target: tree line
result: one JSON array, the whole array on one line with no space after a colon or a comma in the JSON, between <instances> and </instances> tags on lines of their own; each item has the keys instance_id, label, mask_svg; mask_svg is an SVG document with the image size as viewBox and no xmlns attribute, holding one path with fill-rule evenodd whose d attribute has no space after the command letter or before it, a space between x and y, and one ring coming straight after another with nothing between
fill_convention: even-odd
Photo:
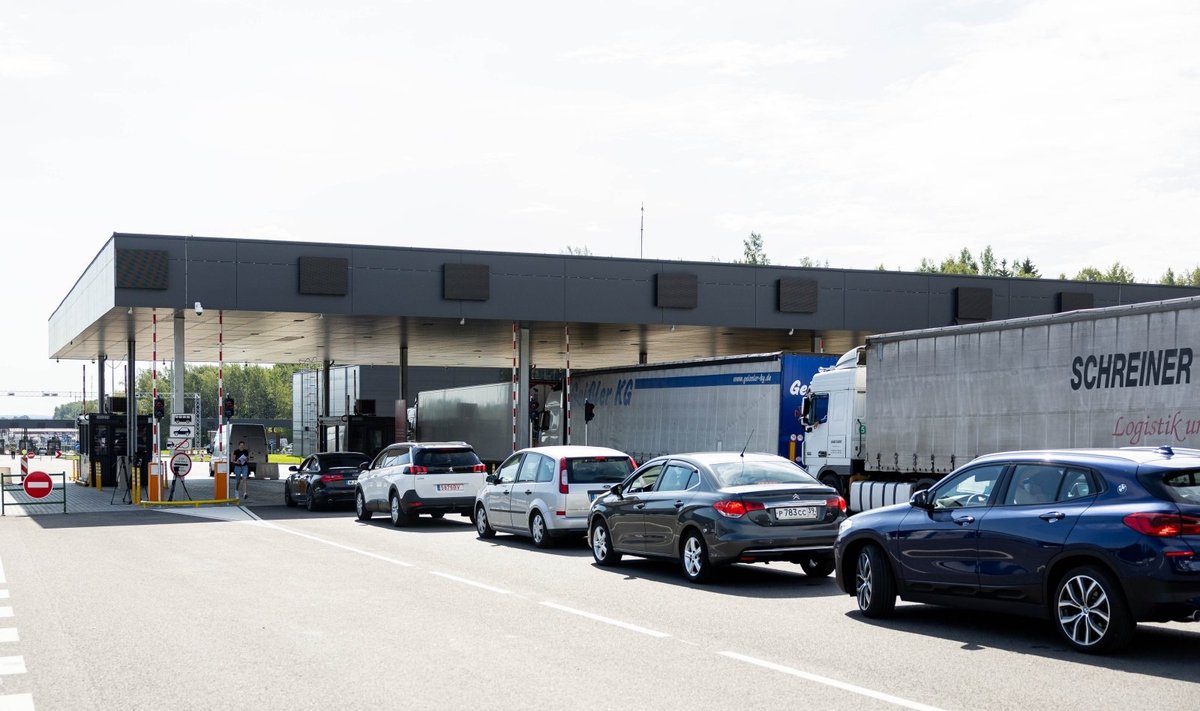
<instances>
[{"instance_id":1,"label":"tree line","mask_svg":"<svg viewBox=\"0 0 1200 711\"><path fill-rule=\"evenodd\" d=\"M921 259L916 272L931 273L1042 279L1041 271L1028 256L1018 259L998 258L989 244L977 257L967 247L940 260L927 258ZM1133 272L1116 260L1112 265L1105 269L1088 266L1082 268L1073 276L1061 272L1057 278L1064 280L1117 283L1134 283L1138 281ZM760 265L768 265L772 263L765 251L762 234L753 232L743 242L743 256L736 263ZM1173 268L1168 268L1158 279L1140 283L1154 283L1171 286L1200 286L1200 266L1176 272ZM827 259L823 264L805 255L795 267L830 267ZM881 264L876 268L881 271L889 271L885 265Z\"/></svg>"},{"instance_id":2,"label":"tree line","mask_svg":"<svg viewBox=\"0 0 1200 711\"><path fill-rule=\"evenodd\" d=\"M250 419L291 419L293 414L292 391L292 375L298 371L311 369L308 365L278 364L271 366L225 364L223 376L224 393L235 399L235 417ZM182 407L173 407L171 401L171 381L173 368L167 367L159 372L158 392L166 401L167 412L194 412L195 394L199 395L202 417L215 417L218 405L218 369L216 365L194 365L185 367L184 378L185 401ZM153 372L149 369L139 371L136 382L138 414L152 414ZM85 403L78 401L59 405L54 412L54 419L73 419L83 411ZM86 403L88 412L97 412L96 402L92 400Z\"/></svg>"}]
</instances>

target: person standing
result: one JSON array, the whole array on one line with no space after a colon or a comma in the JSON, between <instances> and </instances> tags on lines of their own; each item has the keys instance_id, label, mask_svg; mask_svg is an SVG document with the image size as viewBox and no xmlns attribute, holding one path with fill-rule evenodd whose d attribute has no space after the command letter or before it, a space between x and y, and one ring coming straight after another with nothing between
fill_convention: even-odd
<instances>
[{"instance_id":1,"label":"person standing","mask_svg":"<svg viewBox=\"0 0 1200 711\"><path fill-rule=\"evenodd\" d=\"M232 470L235 480L235 489L238 493L240 499L244 500L248 500L248 488L249 466L250 453L247 448L244 441L239 441L238 446L231 454L230 460L232 464Z\"/></svg>"}]
</instances>

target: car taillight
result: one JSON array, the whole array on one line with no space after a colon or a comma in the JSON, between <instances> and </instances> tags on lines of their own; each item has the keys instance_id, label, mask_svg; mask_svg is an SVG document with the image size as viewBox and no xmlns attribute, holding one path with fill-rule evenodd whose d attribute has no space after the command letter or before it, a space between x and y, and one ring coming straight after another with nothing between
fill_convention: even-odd
<instances>
[{"instance_id":1,"label":"car taillight","mask_svg":"<svg viewBox=\"0 0 1200 711\"><path fill-rule=\"evenodd\" d=\"M829 508L837 508L840 512L845 513L847 509L847 504L844 498L840 496L830 497L826 500L826 506Z\"/></svg>"},{"instance_id":2,"label":"car taillight","mask_svg":"<svg viewBox=\"0 0 1200 711\"><path fill-rule=\"evenodd\" d=\"M423 474L428 473L428 468L423 466L412 465L409 469L407 473L412 474Z\"/></svg>"},{"instance_id":3,"label":"car taillight","mask_svg":"<svg viewBox=\"0 0 1200 711\"><path fill-rule=\"evenodd\" d=\"M484 464L480 463L472 467L472 472L486 472L488 467Z\"/></svg>"},{"instance_id":4,"label":"car taillight","mask_svg":"<svg viewBox=\"0 0 1200 711\"><path fill-rule=\"evenodd\" d=\"M722 500L714 503L712 507L725 517L734 518L738 518L751 511L760 510L764 510L765 506L760 502L751 501L745 502L738 500Z\"/></svg>"},{"instance_id":5,"label":"car taillight","mask_svg":"<svg viewBox=\"0 0 1200 711\"><path fill-rule=\"evenodd\" d=\"M629 459L630 467L631 467L630 471L636 470L638 466L635 460L631 457Z\"/></svg>"},{"instance_id":6,"label":"car taillight","mask_svg":"<svg viewBox=\"0 0 1200 711\"><path fill-rule=\"evenodd\" d=\"M569 493L567 475L567 462L566 458L561 458L559 464L559 493L565 494Z\"/></svg>"},{"instance_id":7,"label":"car taillight","mask_svg":"<svg viewBox=\"0 0 1200 711\"><path fill-rule=\"evenodd\" d=\"M1126 525L1142 534L1157 537L1164 537L1191 536L1200 535L1200 518L1178 514L1155 512L1142 512L1126 515L1123 520Z\"/></svg>"},{"instance_id":8,"label":"car taillight","mask_svg":"<svg viewBox=\"0 0 1200 711\"><path fill-rule=\"evenodd\" d=\"M341 481L345 478L341 475L323 475L318 478L322 482L328 482Z\"/></svg>"}]
</instances>

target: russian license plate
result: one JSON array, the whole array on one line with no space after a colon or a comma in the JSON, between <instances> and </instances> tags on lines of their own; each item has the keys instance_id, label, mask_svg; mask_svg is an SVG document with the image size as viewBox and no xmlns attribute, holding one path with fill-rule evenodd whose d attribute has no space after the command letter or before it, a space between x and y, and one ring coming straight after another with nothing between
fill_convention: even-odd
<instances>
[{"instance_id":1,"label":"russian license plate","mask_svg":"<svg viewBox=\"0 0 1200 711\"><path fill-rule=\"evenodd\" d=\"M776 520L798 520L813 519L817 518L818 512L818 508L814 506L802 506L798 507L779 507L775 508Z\"/></svg>"},{"instance_id":2,"label":"russian license plate","mask_svg":"<svg viewBox=\"0 0 1200 711\"><path fill-rule=\"evenodd\" d=\"M460 483L455 484L436 484L436 490L440 492L455 492L464 490L464 484Z\"/></svg>"}]
</instances>

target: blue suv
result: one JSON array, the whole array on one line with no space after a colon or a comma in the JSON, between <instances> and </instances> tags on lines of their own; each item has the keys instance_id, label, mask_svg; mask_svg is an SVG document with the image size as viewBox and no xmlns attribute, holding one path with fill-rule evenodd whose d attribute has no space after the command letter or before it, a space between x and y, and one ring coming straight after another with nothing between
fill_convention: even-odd
<instances>
[{"instance_id":1,"label":"blue suv","mask_svg":"<svg viewBox=\"0 0 1200 711\"><path fill-rule=\"evenodd\" d=\"M1200 621L1200 450L1163 448L1081 449L999 453L981 457L949 474L929 489L915 493L910 502L858 514L842 522L835 546L836 580L842 591L855 596L861 613L874 619L891 615L897 599L1048 618L1068 645L1085 653L1115 651L1130 642L1138 621Z\"/></svg>"}]
</instances>

